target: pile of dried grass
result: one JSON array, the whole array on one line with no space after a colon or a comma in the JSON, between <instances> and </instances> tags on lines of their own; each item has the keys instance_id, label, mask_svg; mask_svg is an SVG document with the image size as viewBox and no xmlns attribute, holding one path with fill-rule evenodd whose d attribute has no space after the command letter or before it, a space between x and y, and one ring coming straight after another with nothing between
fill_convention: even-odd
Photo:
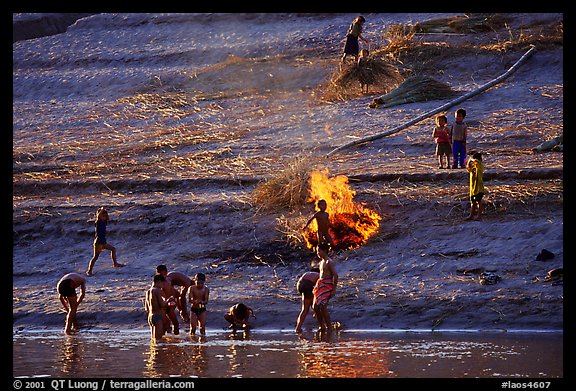
<instances>
[{"instance_id":1,"label":"pile of dried grass","mask_svg":"<svg viewBox=\"0 0 576 391\"><path fill-rule=\"evenodd\" d=\"M362 65L355 63L346 65L333 74L328 85L325 97L329 100L334 99L344 100L361 94L360 82L376 87L380 92L384 91L388 91L395 87L404 80L398 69L393 65L381 57L370 55Z\"/></svg>"},{"instance_id":2,"label":"pile of dried grass","mask_svg":"<svg viewBox=\"0 0 576 391\"><path fill-rule=\"evenodd\" d=\"M399 86L390 92L378 98L374 98L368 107L375 108L383 108L410 103L442 99L454 97L457 93L449 85L426 76L414 76L407 79Z\"/></svg>"},{"instance_id":3,"label":"pile of dried grass","mask_svg":"<svg viewBox=\"0 0 576 391\"><path fill-rule=\"evenodd\" d=\"M306 156L300 155L287 163L284 169L280 171L275 175L258 184L251 194L253 203L260 209L270 209L279 207L292 208L305 204L309 194L310 187L309 182L310 178L310 174L316 167L315 159L310 156Z\"/></svg>"}]
</instances>

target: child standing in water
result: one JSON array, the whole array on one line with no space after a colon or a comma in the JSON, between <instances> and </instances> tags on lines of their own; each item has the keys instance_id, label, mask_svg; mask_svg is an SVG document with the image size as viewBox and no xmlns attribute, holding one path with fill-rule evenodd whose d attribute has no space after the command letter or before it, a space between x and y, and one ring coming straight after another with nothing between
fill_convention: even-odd
<instances>
[{"instance_id":1,"label":"child standing in water","mask_svg":"<svg viewBox=\"0 0 576 391\"><path fill-rule=\"evenodd\" d=\"M201 335L205 335L206 317L207 317L206 308L209 298L209 289L205 284L206 276L202 273L197 273L193 279L194 283L188 288L188 299L191 304L190 307L190 334L195 335L197 325Z\"/></svg>"},{"instance_id":2,"label":"child standing in water","mask_svg":"<svg viewBox=\"0 0 576 391\"><path fill-rule=\"evenodd\" d=\"M93 244L93 256L89 263L86 275L91 276L94 265L101 252L105 249L110 251L113 264L113 267L123 267L124 265L117 262L116 255L116 248L107 242L106 237L106 229L109 218L108 212L105 207L99 207L96 213L95 232L95 238Z\"/></svg>"},{"instance_id":3,"label":"child standing in water","mask_svg":"<svg viewBox=\"0 0 576 391\"><path fill-rule=\"evenodd\" d=\"M438 115L436 118L436 126L433 131L432 136L435 140L436 144L436 149L435 153L438 157L438 168L444 169L443 158L445 155L447 163L446 169L451 167L450 160L450 156L452 153L451 140L451 136L447 124L448 121L446 115Z\"/></svg>"},{"instance_id":4,"label":"child standing in water","mask_svg":"<svg viewBox=\"0 0 576 391\"><path fill-rule=\"evenodd\" d=\"M335 293L338 281L338 275L333 261L327 257L328 248L327 244L323 243L318 245L317 250L317 254L320 259L319 268L320 270L319 277L313 289L313 309L320 326L320 331L327 331L331 330L331 318L327 307L330 299Z\"/></svg>"},{"instance_id":5,"label":"child standing in water","mask_svg":"<svg viewBox=\"0 0 576 391\"><path fill-rule=\"evenodd\" d=\"M334 249L336 246L329 232L329 215L326 211L327 207L327 204L325 200L322 199L317 201L317 206L319 210L309 219L303 228L304 231L314 219L316 220L317 226L317 236L318 244L323 243L328 243Z\"/></svg>"},{"instance_id":6,"label":"child standing in water","mask_svg":"<svg viewBox=\"0 0 576 391\"><path fill-rule=\"evenodd\" d=\"M162 285L165 281L165 277L161 274L155 274L153 278L153 286L146 292L145 303L145 310L148 315L148 323L150 327L151 334L151 338L157 340L161 339L165 332L164 323L164 319L168 305L162 289Z\"/></svg>"}]
</instances>

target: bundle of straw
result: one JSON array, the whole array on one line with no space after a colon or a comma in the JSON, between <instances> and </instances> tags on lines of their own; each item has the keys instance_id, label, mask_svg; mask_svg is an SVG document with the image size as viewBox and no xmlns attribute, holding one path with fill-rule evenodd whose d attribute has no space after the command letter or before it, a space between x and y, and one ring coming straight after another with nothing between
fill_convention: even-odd
<instances>
[{"instance_id":1,"label":"bundle of straw","mask_svg":"<svg viewBox=\"0 0 576 391\"><path fill-rule=\"evenodd\" d=\"M455 96L457 92L453 90L450 86L426 76L415 76L407 79L395 89L388 93L378 98L374 98L368 107L375 108L383 108L410 103L434 100L447 98Z\"/></svg>"},{"instance_id":2,"label":"bundle of straw","mask_svg":"<svg viewBox=\"0 0 576 391\"><path fill-rule=\"evenodd\" d=\"M309 186L310 174L317 163L312 157L302 155L296 157L292 161L286 162L283 169L275 171L274 175L259 183L253 191L251 195L253 201L259 209L265 210L280 207L284 207L290 209L300 205L304 205L309 195L310 185Z\"/></svg>"},{"instance_id":3,"label":"bundle of straw","mask_svg":"<svg viewBox=\"0 0 576 391\"><path fill-rule=\"evenodd\" d=\"M360 83L377 86L387 91L399 84L403 79L398 69L393 65L379 57L370 56L361 64L355 63L344 67L337 72L331 79L329 88L339 99L343 99L348 96L354 95L352 92L359 89Z\"/></svg>"}]
</instances>

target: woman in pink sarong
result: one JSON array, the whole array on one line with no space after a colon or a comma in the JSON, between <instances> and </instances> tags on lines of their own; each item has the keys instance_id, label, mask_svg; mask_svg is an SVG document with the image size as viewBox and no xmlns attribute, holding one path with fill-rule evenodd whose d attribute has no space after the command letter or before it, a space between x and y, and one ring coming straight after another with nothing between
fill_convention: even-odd
<instances>
[{"instance_id":1,"label":"woman in pink sarong","mask_svg":"<svg viewBox=\"0 0 576 391\"><path fill-rule=\"evenodd\" d=\"M327 243L320 243L317 248L317 254L320 259L319 267L320 271L319 278L314 287L313 292L314 297L313 304L313 309L320 326L320 330L323 331L329 330L331 326L331 321L327 306L330 298L334 296L338 280L338 275L335 268L334 263L331 259L327 257L328 247Z\"/></svg>"}]
</instances>

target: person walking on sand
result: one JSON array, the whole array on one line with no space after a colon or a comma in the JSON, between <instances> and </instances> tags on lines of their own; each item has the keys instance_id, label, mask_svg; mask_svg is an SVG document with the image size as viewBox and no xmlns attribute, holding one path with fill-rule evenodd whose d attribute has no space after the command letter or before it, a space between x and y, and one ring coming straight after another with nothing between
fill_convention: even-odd
<instances>
[{"instance_id":1,"label":"person walking on sand","mask_svg":"<svg viewBox=\"0 0 576 391\"><path fill-rule=\"evenodd\" d=\"M166 300L162 289L162 285L165 281L165 277L161 274L154 274L152 287L147 290L145 298L145 310L148 316L147 318L151 333L151 338L157 340L161 339L165 333L164 320L168 304Z\"/></svg>"},{"instance_id":2,"label":"person walking on sand","mask_svg":"<svg viewBox=\"0 0 576 391\"><path fill-rule=\"evenodd\" d=\"M230 323L229 328L235 329L240 328L247 330L253 326L249 323L249 318L252 317L256 318L253 310L249 307L243 303L237 303L230 308L227 314L224 315L225 320Z\"/></svg>"},{"instance_id":3,"label":"person walking on sand","mask_svg":"<svg viewBox=\"0 0 576 391\"><path fill-rule=\"evenodd\" d=\"M467 163L466 168L469 173L470 187L470 199L471 205L470 214L465 220L481 220L481 216L484 208L484 202L482 201L485 191L483 180L484 165L482 161L482 154L479 152L474 152Z\"/></svg>"},{"instance_id":4,"label":"person walking on sand","mask_svg":"<svg viewBox=\"0 0 576 391\"><path fill-rule=\"evenodd\" d=\"M343 54L341 58L340 67L343 65L347 56L350 55L354 56L354 62L357 63L359 54L359 39L362 39L367 45L369 42L362 34L363 30L363 26L366 20L364 16L358 15L351 24L347 32L345 45Z\"/></svg>"},{"instance_id":5,"label":"person walking on sand","mask_svg":"<svg viewBox=\"0 0 576 391\"><path fill-rule=\"evenodd\" d=\"M209 300L209 288L205 285L206 277L204 273L198 273L193 277L194 284L189 287L188 292L188 300L190 303L190 334L195 335L197 325L201 335L205 335L205 329L207 317L206 306Z\"/></svg>"},{"instance_id":6,"label":"person walking on sand","mask_svg":"<svg viewBox=\"0 0 576 391\"><path fill-rule=\"evenodd\" d=\"M313 220L316 220L317 226L317 236L318 244L323 243L328 243L334 249L336 246L334 242L332 237L329 232L329 228L330 224L329 219L329 215L326 211L327 207L327 203L324 199L320 199L317 203L318 211L307 221L302 230L306 230L306 229Z\"/></svg>"},{"instance_id":7,"label":"person walking on sand","mask_svg":"<svg viewBox=\"0 0 576 391\"><path fill-rule=\"evenodd\" d=\"M317 255L320 259L319 268L319 277L313 289L313 308L320 327L320 331L326 331L331 330L331 320L328 308L328 302L335 294L338 281L338 275L333 261L327 257L328 246L324 243L318 245L317 250Z\"/></svg>"},{"instance_id":8,"label":"person walking on sand","mask_svg":"<svg viewBox=\"0 0 576 391\"><path fill-rule=\"evenodd\" d=\"M436 143L436 148L435 153L438 158L438 168L443 170L444 166L443 162L443 158L445 155L447 163L446 168L451 168L450 159L451 154L452 155L451 137L447 123L448 121L446 115L438 115L436 118L436 126L433 131L432 136Z\"/></svg>"},{"instance_id":9,"label":"person walking on sand","mask_svg":"<svg viewBox=\"0 0 576 391\"><path fill-rule=\"evenodd\" d=\"M297 319L295 331L300 333L302 330L302 325L312 305L314 297L313 293L313 289L319 277L319 273L320 269L318 267L314 267L309 271L304 273L298 280L296 286L297 290L301 295L301 310L299 314Z\"/></svg>"},{"instance_id":10,"label":"person walking on sand","mask_svg":"<svg viewBox=\"0 0 576 391\"><path fill-rule=\"evenodd\" d=\"M455 122L452 126L450 132L452 140L453 164L454 169L458 168L458 163L461 168L465 168L466 152L466 145L467 133L468 129L464 119L467 113L465 109L461 108L455 111Z\"/></svg>"},{"instance_id":11,"label":"person walking on sand","mask_svg":"<svg viewBox=\"0 0 576 391\"><path fill-rule=\"evenodd\" d=\"M86 284L85 278L76 273L68 273L61 278L57 284L57 290L59 295L59 299L66 312L65 334L71 334L73 329L78 330L79 326L77 322L77 312L79 305L83 300L85 296ZM76 290L77 286L81 288L80 296L77 296Z\"/></svg>"},{"instance_id":12,"label":"person walking on sand","mask_svg":"<svg viewBox=\"0 0 576 391\"><path fill-rule=\"evenodd\" d=\"M93 269L95 263L103 249L110 250L113 264L113 267L123 267L124 265L117 262L116 255L116 248L107 242L106 237L106 232L107 224L109 221L109 217L108 212L105 207L99 207L96 213L95 230L95 238L93 244L93 256L89 263L86 273L86 275L91 276Z\"/></svg>"}]
</instances>

